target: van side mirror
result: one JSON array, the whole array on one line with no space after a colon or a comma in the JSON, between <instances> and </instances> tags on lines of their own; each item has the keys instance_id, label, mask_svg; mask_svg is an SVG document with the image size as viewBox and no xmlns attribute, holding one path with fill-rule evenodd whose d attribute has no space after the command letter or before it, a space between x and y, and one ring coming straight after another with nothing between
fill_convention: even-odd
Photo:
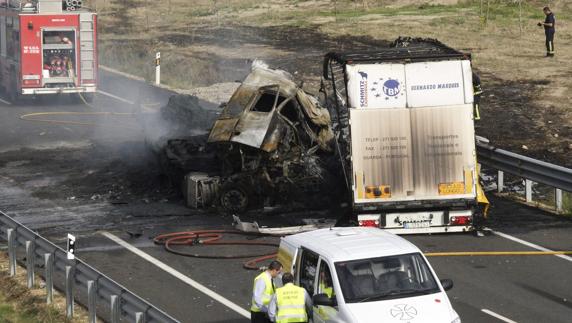
<instances>
[{"instance_id":1,"label":"van side mirror","mask_svg":"<svg viewBox=\"0 0 572 323\"><path fill-rule=\"evenodd\" d=\"M326 295L328 294L318 294L313 296L313 305L330 306L337 306L337 302L335 298L330 298Z\"/></svg>"},{"instance_id":2,"label":"van side mirror","mask_svg":"<svg viewBox=\"0 0 572 323\"><path fill-rule=\"evenodd\" d=\"M441 280L440 281L442 286L445 291L447 291L453 288L454 285L452 280L450 279L443 279Z\"/></svg>"}]
</instances>

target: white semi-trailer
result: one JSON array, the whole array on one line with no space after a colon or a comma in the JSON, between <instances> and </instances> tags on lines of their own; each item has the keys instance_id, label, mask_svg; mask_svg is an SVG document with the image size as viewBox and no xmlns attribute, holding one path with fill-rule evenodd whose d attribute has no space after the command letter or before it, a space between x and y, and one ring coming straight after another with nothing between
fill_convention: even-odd
<instances>
[{"instance_id":1,"label":"white semi-trailer","mask_svg":"<svg viewBox=\"0 0 572 323\"><path fill-rule=\"evenodd\" d=\"M354 215L361 226L375 226L403 233L457 232L474 230L479 224L485 207L478 207L487 203L478 182L473 113L473 87L470 55L455 50L435 40L415 41L406 47L398 46L365 53L328 53L324 62L324 77L329 81L325 91L337 117L333 117L337 135L337 146L351 196Z\"/></svg>"}]
</instances>

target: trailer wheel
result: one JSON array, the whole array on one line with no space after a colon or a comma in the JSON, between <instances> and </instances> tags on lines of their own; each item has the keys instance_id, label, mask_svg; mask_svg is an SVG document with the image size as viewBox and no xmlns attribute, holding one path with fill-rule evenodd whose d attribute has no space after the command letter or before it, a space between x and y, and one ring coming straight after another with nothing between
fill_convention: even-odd
<instances>
[{"instance_id":1,"label":"trailer wheel","mask_svg":"<svg viewBox=\"0 0 572 323\"><path fill-rule=\"evenodd\" d=\"M249 191L245 186L232 182L228 182L223 184L220 191L220 205L226 212L231 213L242 213L247 210L251 200L251 195Z\"/></svg>"}]
</instances>

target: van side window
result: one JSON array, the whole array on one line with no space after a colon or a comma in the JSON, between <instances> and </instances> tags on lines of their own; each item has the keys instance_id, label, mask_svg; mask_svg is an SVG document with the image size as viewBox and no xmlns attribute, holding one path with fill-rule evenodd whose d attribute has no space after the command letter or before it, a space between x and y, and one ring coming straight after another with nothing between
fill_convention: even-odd
<instances>
[{"instance_id":1,"label":"van side window","mask_svg":"<svg viewBox=\"0 0 572 323\"><path fill-rule=\"evenodd\" d=\"M330 298L335 297L335 293L333 287L332 276L328 265L323 259L320 266L318 284L318 289L317 294L326 294Z\"/></svg>"},{"instance_id":2,"label":"van side window","mask_svg":"<svg viewBox=\"0 0 572 323\"><path fill-rule=\"evenodd\" d=\"M303 250L301 259L300 274L300 283L301 287L305 288L310 295L314 295L314 285L317 269L318 255L308 250Z\"/></svg>"}]
</instances>

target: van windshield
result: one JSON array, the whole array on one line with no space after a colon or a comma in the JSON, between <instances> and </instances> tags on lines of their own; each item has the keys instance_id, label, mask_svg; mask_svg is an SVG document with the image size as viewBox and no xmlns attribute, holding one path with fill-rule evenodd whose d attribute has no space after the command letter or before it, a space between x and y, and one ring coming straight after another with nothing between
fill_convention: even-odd
<instances>
[{"instance_id":1,"label":"van windshield","mask_svg":"<svg viewBox=\"0 0 572 323\"><path fill-rule=\"evenodd\" d=\"M347 303L367 302L416 296L436 293L440 291L435 279L423 257L418 253L357 260L335 263L335 267L345 301Z\"/></svg>"}]
</instances>

